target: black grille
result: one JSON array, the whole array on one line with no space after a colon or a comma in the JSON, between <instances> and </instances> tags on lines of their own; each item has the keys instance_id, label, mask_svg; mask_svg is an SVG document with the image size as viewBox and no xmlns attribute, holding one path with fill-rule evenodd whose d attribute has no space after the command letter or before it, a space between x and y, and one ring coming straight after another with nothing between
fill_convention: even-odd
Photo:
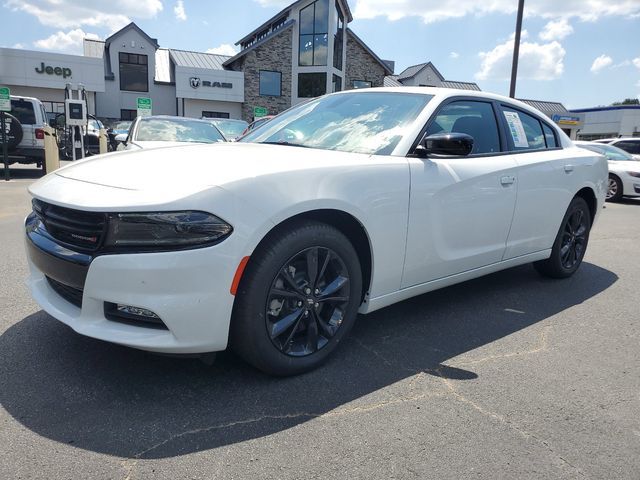
<instances>
[{"instance_id":1,"label":"black grille","mask_svg":"<svg viewBox=\"0 0 640 480\"><path fill-rule=\"evenodd\" d=\"M101 245L105 235L107 223L107 215L103 213L82 211L61 207L34 199L32 203L34 212L43 223L48 233L54 238L63 244L84 252L95 252Z\"/></svg>"},{"instance_id":2,"label":"black grille","mask_svg":"<svg viewBox=\"0 0 640 480\"><path fill-rule=\"evenodd\" d=\"M47 276L46 278L49 284L55 292L69 302L78 307L81 308L82 304L83 291L63 284Z\"/></svg>"}]
</instances>

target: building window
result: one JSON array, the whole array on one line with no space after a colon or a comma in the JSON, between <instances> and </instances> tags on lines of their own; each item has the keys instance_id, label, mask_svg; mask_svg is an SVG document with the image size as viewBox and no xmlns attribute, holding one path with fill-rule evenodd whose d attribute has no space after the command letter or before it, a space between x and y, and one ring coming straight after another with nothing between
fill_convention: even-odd
<instances>
[{"instance_id":1,"label":"building window","mask_svg":"<svg viewBox=\"0 0 640 480\"><path fill-rule=\"evenodd\" d=\"M372 87L372 83L368 81L356 80L354 80L352 85L354 90L355 89L370 88Z\"/></svg>"},{"instance_id":2,"label":"building window","mask_svg":"<svg viewBox=\"0 0 640 480\"><path fill-rule=\"evenodd\" d=\"M119 56L120 90L129 91L148 92L148 59L147 55L131 54L120 51Z\"/></svg>"},{"instance_id":3,"label":"building window","mask_svg":"<svg viewBox=\"0 0 640 480\"><path fill-rule=\"evenodd\" d=\"M326 85L327 77L326 73L300 73L298 76L298 98L308 98L317 97L326 94Z\"/></svg>"},{"instance_id":4,"label":"building window","mask_svg":"<svg viewBox=\"0 0 640 480\"><path fill-rule=\"evenodd\" d=\"M332 91L333 93L338 92L342 90L342 79L340 76L333 74L332 85Z\"/></svg>"},{"instance_id":5,"label":"building window","mask_svg":"<svg viewBox=\"0 0 640 480\"><path fill-rule=\"evenodd\" d=\"M230 118L230 114L226 112L205 111L202 111L202 117L205 118L219 118L228 119Z\"/></svg>"},{"instance_id":6,"label":"building window","mask_svg":"<svg viewBox=\"0 0 640 480\"><path fill-rule=\"evenodd\" d=\"M337 1L335 5L336 9L337 18L336 31L334 35L334 52L333 67L339 70L342 70L343 64L343 47L344 25L344 17L339 5Z\"/></svg>"},{"instance_id":7,"label":"building window","mask_svg":"<svg viewBox=\"0 0 640 480\"><path fill-rule=\"evenodd\" d=\"M120 119L124 121L134 121L137 116L137 110L125 109L121 109L120 112Z\"/></svg>"},{"instance_id":8,"label":"building window","mask_svg":"<svg viewBox=\"0 0 640 480\"><path fill-rule=\"evenodd\" d=\"M259 96L281 96L281 79L282 75L281 72L260 70L259 75Z\"/></svg>"},{"instance_id":9,"label":"building window","mask_svg":"<svg viewBox=\"0 0 640 480\"><path fill-rule=\"evenodd\" d=\"M299 41L299 66L326 66L328 55L328 8L329 0L318 0L300 11L300 19L299 26L300 30Z\"/></svg>"}]
</instances>

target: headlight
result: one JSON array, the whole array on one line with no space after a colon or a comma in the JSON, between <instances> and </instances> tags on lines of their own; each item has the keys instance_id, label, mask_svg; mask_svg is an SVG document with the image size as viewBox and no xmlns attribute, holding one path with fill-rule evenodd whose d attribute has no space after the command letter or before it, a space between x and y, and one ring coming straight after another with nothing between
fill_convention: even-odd
<instances>
[{"instance_id":1,"label":"headlight","mask_svg":"<svg viewBox=\"0 0 640 480\"><path fill-rule=\"evenodd\" d=\"M640 178L640 172L625 172L629 175L633 177Z\"/></svg>"},{"instance_id":2,"label":"headlight","mask_svg":"<svg viewBox=\"0 0 640 480\"><path fill-rule=\"evenodd\" d=\"M144 250L194 248L211 245L219 242L232 233L232 226L221 219L209 213L197 211L182 211L180 212L130 213L110 214L109 219L108 230L105 242L106 248L140 249Z\"/></svg>"}]
</instances>

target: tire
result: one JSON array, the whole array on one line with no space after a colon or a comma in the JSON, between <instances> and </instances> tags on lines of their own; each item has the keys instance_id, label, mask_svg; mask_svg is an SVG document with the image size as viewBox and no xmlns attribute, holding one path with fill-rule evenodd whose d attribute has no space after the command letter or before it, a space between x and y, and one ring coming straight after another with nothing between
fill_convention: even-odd
<instances>
[{"instance_id":1,"label":"tire","mask_svg":"<svg viewBox=\"0 0 640 480\"><path fill-rule=\"evenodd\" d=\"M619 202L623 195L623 185L619 177L613 174L609 174L607 194L606 197L606 201L611 202Z\"/></svg>"},{"instance_id":2,"label":"tire","mask_svg":"<svg viewBox=\"0 0 640 480\"><path fill-rule=\"evenodd\" d=\"M347 237L334 227L319 222L299 221L268 237L253 254L240 282L232 316L230 341L232 349L247 362L263 372L277 376L295 375L317 368L333 353L354 324L362 296L362 275L357 253ZM316 281L312 280L315 265Z\"/></svg>"},{"instance_id":3,"label":"tire","mask_svg":"<svg viewBox=\"0 0 640 480\"><path fill-rule=\"evenodd\" d=\"M23 138L23 129L21 124L19 120L14 116L6 112L4 114L5 118L7 147L8 152L13 152L19 145ZM3 145L2 141L3 139L1 130L0 132L0 156L1 154L1 149Z\"/></svg>"},{"instance_id":4,"label":"tire","mask_svg":"<svg viewBox=\"0 0 640 480\"><path fill-rule=\"evenodd\" d=\"M572 276L580 267L586 251L591 227L591 214L585 199L575 196L566 212L552 248L551 256L546 260L535 262L534 266L538 272L544 276L555 278L566 278Z\"/></svg>"}]
</instances>

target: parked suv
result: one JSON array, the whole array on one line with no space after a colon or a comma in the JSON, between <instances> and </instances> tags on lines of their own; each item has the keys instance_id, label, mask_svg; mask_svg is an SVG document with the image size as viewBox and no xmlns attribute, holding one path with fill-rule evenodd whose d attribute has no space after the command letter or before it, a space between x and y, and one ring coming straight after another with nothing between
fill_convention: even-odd
<instances>
[{"instance_id":1,"label":"parked suv","mask_svg":"<svg viewBox=\"0 0 640 480\"><path fill-rule=\"evenodd\" d=\"M44 138L44 128L47 123L47 116L43 105L41 101L32 97L10 96L11 110L9 113L19 122L19 126L13 126L14 129L19 128L21 131L21 139L17 145L10 149L9 154L9 164L17 163L26 164L36 163L39 167L46 168L45 163Z\"/></svg>"}]
</instances>

